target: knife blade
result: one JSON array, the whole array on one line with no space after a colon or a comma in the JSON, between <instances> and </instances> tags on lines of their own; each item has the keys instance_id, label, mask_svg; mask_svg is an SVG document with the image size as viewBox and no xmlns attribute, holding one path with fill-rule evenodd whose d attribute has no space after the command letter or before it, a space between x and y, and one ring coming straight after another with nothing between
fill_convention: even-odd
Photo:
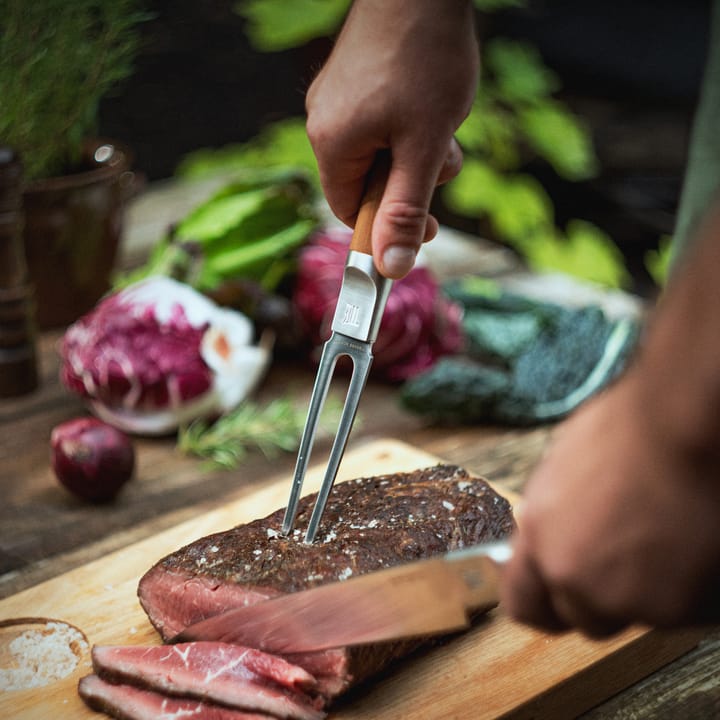
<instances>
[{"instance_id":1,"label":"knife blade","mask_svg":"<svg viewBox=\"0 0 720 720\"><path fill-rule=\"evenodd\" d=\"M501 540L447 553L441 556L397 566L227 611L189 626L169 642L209 640L249 645L269 652L286 654L366 644L387 640L452 632L468 627L470 611L489 609L498 603L498 583L503 566L512 555L509 541Z\"/></svg>"}]
</instances>

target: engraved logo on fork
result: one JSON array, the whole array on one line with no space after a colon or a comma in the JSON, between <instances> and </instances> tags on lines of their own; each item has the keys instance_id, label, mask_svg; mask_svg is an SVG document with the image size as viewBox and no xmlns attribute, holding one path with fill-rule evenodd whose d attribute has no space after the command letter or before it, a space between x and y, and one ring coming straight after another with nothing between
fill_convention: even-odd
<instances>
[{"instance_id":1,"label":"engraved logo on fork","mask_svg":"<svg viewBox=\"0 0 720 720\"><path fill-rule=\"evenodd\" d=\"M360 307L347 302L345 307L342 322L343 325L358 327L360 324Z\"/></svg>"}]
</instances>

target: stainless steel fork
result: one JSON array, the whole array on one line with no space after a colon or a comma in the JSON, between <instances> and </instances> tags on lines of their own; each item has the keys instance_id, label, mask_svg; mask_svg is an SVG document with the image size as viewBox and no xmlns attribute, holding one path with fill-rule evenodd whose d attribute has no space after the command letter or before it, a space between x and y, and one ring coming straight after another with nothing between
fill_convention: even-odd
<instances>
[{"instance_id":1,"label":"stainless steel fork","mask_svg":"<svg viewBox=\"0 0 720 720\"><path fill-rule=\"evenodd\" d=\"M301 440L289 499L283 522L282 533L288 535L293 528L306 471L309 462L319 418L338 359L344 355L352 359L353 369L336 435L332 447L323 482L310 518L305 537L305 543L313 543L342 458L372 362L372 346L377 336L392 282L377 271L372 258L371 233L374 218L385 188L390 160L382 155L375 164L370 174L350 245L332 325L332 335L324 346L310 401L306 422Z\"/></svg>"}]
</instances>

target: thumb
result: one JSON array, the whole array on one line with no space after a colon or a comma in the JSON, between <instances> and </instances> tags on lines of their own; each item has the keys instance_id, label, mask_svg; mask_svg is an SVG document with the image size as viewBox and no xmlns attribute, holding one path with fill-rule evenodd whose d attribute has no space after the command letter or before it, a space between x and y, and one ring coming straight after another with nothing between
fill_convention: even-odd
<instances>
[{"instance_id":1,"label":"thumb","mask_svg":"<svg viewBox=\"0 0 720 720\"><path fill-rule=\"evenodd\" d=\"M382 274L389 278L398 279L407 274L413 267L417 253L426 236L426 230L437 231L437 225L433 218L429 218L429 207L439 171L438 165L434 160L420 158L418 154L397 154L394 147L391 165L385 190L373 224L372 240L375 263Z\"/></svg>"}]
</instances>

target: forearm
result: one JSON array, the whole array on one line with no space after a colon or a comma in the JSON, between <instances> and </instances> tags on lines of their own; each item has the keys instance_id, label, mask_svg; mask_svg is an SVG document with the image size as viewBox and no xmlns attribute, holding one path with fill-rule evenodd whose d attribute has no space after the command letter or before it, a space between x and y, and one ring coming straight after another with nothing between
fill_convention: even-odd
<instances>
[{"instance_id":1,"label":"forearm","mask_svg":"<svg viewBox=\"0 0 720 720\"><path fill-rule=\"evenodd\" d=\"M674 442L687 452L703 455L720 453L720 322L720 205L716 205L698 229L698 235L692 249L675 273L652 318L636 363L630 372L635 382L643 408L647 411L647 421L657 433L660 441Z\"/></svg>"}]
</instances>

